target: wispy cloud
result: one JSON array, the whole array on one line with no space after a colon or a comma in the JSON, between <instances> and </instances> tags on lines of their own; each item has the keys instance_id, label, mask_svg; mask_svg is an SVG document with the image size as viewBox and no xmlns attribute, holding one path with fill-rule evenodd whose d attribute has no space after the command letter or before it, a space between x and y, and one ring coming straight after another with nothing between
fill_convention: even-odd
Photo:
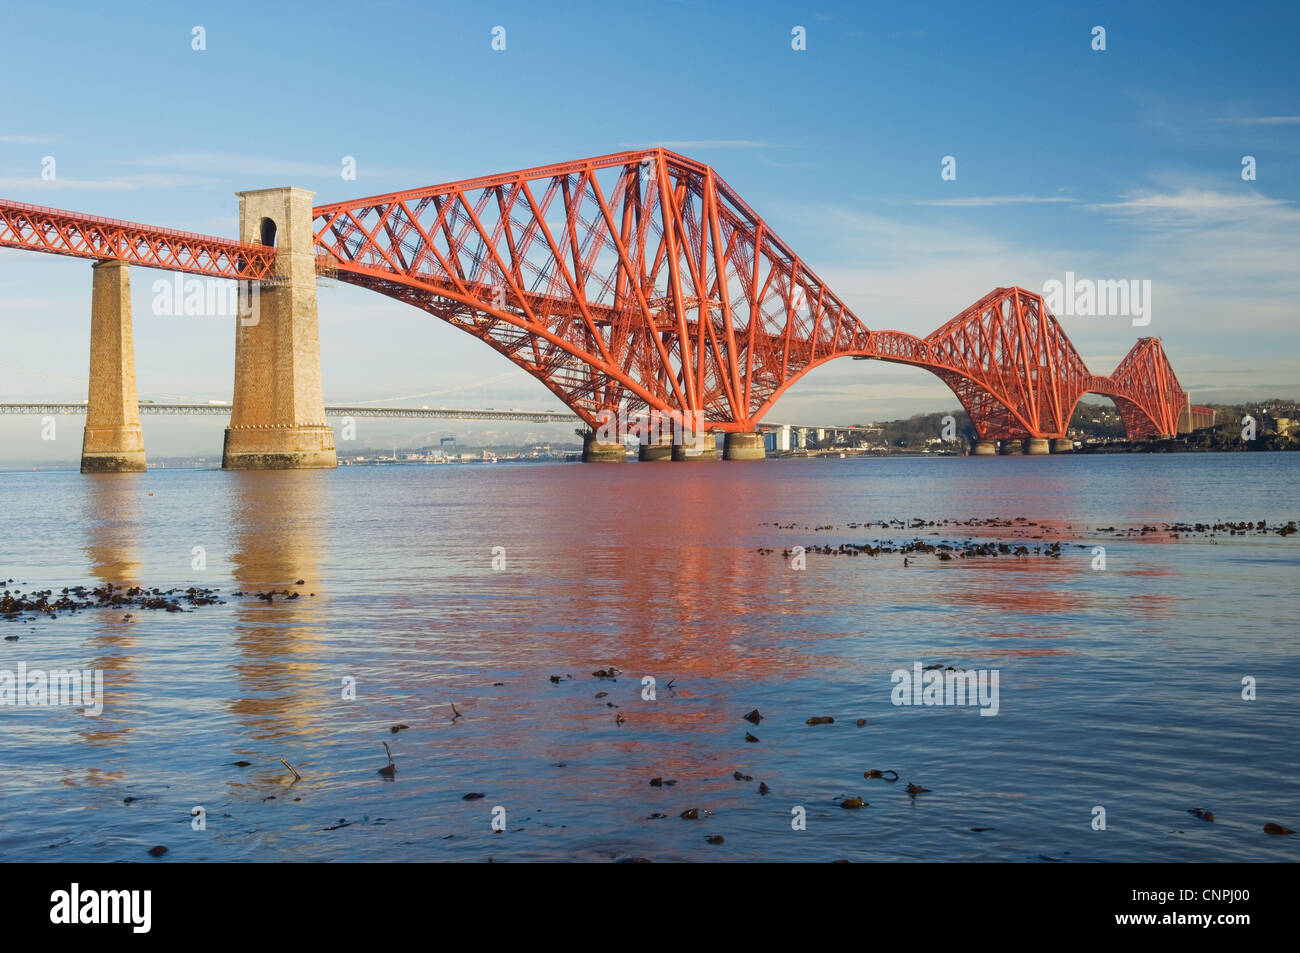
<instances>
[{"instance_id":1,"label":"wispy cloud","mask_svg":"<svg viewBox=\"0 0 1300 953\"><path fill-rule=\"evenodd\" d=\"M649 148L663 148L676 150L683 149L746 149L769 148L782 148L779 144L760 141L736 139L732 140L665 140L649 143ZM628 146L634 149L638 146Z\"/></svg>"},{"instance_id":2,"label":"wispy cloud","mask_svg":"<svg viewBox=\"0 0 1300 953\"><path fill-rule=\"evenodd\" d=\"M1127 260L1129 273L1152 276L1163 290L1165 314L1178 314L1180 325L1199 325L1199 330L1214 334L1234 325L1227 316L1236 314L1255 340L1295 327L1295 301L1300 298L1300 275L1294 265L1300 258L1300 210L1292 204L1254 191L1240 192L1188 187L1169 191L1129 193L1116 202L1095 204L1087 208L1120 220L1135 239ZM1121 270L1113 264L1101 266L1117 275Z\"/></svg>"},{"instance_id":3,"label":"wispy cloud","mask_svg":"<svg viewBox=\"0 0 1300 953\"><path fill-rule=\"evenodd\" d=\"M145 189L167 189L191 187L197 185L211 184L219 180L197 176L168 173L143 173L109 177L102 179L83 179L59 177L47 180L37 175L25 177L16 176L0 177L0 188L11 189L35 189L41 191L133 191Z\"/></svg>"},{"instance_id":4,"label":"wispy cloud","mask_svg":"<svg viewBox=\"0 0 1300 953\"><path fill-rule=\"evenodd\" d=\"M55 141L54 137L50 136L8 135L0 135L0 143L13 144L36 144L47 143Z\"/></svg>"},{"instance_id":5,"label":"wispy cloud","mask_svg":"<svg viewBox=\"0 0 1300 953\"><path fill-rule=\"evenodd\" d=\"M1067 197L1046 197L1027 195L1007 195L1003 196L978 196L936 200L926 200L918 201L912 204L924 206L951 207L987 207L1032 204L1050 204L1073 203L1078 200Z\"/></svg>"},{"instance_id":6,"label":"wispy cloud","mask_svg":"<svg viewBox=\"0 0 1300 953\"><path fill-rule=\"evenodd\" d=\"M1295 215L1288 203L1253 192L1243 194L1193 188L1186 188L1176 192L1127 192L1120 201L1089 204L1086 209L1145 217L1162 224L1176 224L1181 221L1191 224L1205 224L1206 220L1233 221L1274 210Z\"/></svg>"},{"instance_id":7,"label":"wispy cloud","mask_svg":"<svg viewBox=\"0 0 1300 953\"><path fill-rule=\"evenodd\" d=\"M215 152L186 152L151 156L130 160L125 160L125 164L165 170L172 174L194 172L219 176L224 179L246 176L325 177L339 175L339 166L282 160L274 158Z\"/></svg>"},{"instance_id":8,"label":"wispy cloud","mask_svg":"<svg viewBox=\"0 0 1300 953\"><path fill-rule=\"evenodd\" d=\"M1221 118L1218 122L1240 125L1289 125L1300 124L1300 116L1265 116L1259 117Z\"/></svg>"},{"instance_id":9,"label":"wispy cloud","mask_svg":"<svg viewBox=\"0 0 1300 953\"><path fill-rule=\"evenodd\" d=\"M0 177L0 187L7 190L16 189L34 189L40 191L75 190L82 191L130 191L136 187L127 182L112 180L85 180L62 178L44 180L37 176L22 177L16 176Z\"/></svg>"},{"instance_id":10,"label":"wispy cloud","mask_svg":"<svg viewBox=\"0 0 1300 953\"><path fill-rule=\"evenodd\" d=\"M288 160L270 157L218 152L185 152L156 155L121 161L122 164L158 170L157 174L186 177L207 183L245 183L250 179L259 178L281 184L293 182L340 180L343 155L336 163L317 163ZM356 156L359 177L387 184L394 181L413 187L444 180L437 178L437 172L430 168L419 169L372 165L364 154ZM348 180L344 184L355 187L355 182Z\"/></svg>"},{"instance_id":11,"label":"wispy cloud","mask_svg":"<svg viewBox=\"0 0 1300 953\"><path fill-rule=\"evenodd\" d=\"M868 326L926 334L994 287L1015 284L1034 290L1069 270L1088 278L1151 278L1155 303L1151 333L1163 334L1183 385L1195 394L1213 385L1236 391L1257 382L1287 381L1300 287L1300 209L1250 187L1223 189L1174 177L1143 190L1124 193L1113 201L1092 203L1077 199L1071 208L1090 212L1099 220L1084 229L1024 237L970 215L936 224L914 215L877 214L847 206L799 210L800 215L815 216L816 231L834 236L834 253L818 259L817 273ZM940 381L911 369L833 362L809 382L815 388L845 388L844 396L812 394L803 384L794 388L771 413L772 419L848 419L869 406L871 416L912 413L902 396L923 395L927 403L914 409L937 409L953 398ZM1062 320L1072 341L1094 373L1108 373L1130 348L1137 333L1128 321L1069 317ZM1223 371L1221 358L1235 354L1249 370ZM1267 392L1295 393L1295 383L1266 387ZM1096 245L1089 237L1096 229L1104 238Z\"/></svg>"}]
</instances>

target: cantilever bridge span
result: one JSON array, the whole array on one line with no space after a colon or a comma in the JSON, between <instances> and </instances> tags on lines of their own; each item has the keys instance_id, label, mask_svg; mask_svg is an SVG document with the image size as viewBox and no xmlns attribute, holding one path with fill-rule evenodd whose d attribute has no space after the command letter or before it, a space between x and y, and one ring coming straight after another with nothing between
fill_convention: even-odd
<instances>
[{"instance_id":1,"label":"cantilever bridge span","mask_svg":"<svg viewBox=\"0 0 1300 953\"><path fill-rule=\"evenodd\" d=\"M873 358L925 367L952 387L983 438L1064 437L1073 408L1084 393L1095 392L1114 398L1132 438L1174 432L1186 399L1157 338L1141 339L1110 378L1092 375L1039 295L1018 288L998 288L923 339L898 331L870 330L710 167L662 149L626 153L316 207L315 246L323 268L344 280L414 304L480 338L540 380L592 426L603 409L703 415L712 430L750 432L779 396L810 369L837 357Z\"/></svg>"},{"instance_id":2,"label":"cantilever bridge span","mask_svg":"<svg viewBox=\"0 0 1300 953\"><path fill-rule=\"evenodd\" d=\"M331 465L333 448L324 444L313 274L333 277L405 301L483 340L532 375L594 429L610 411L628 418L651 411L735 435L751 434L778 398L811 369L841 356L925 367L953 389L982 440L1064 438L1075 406L1086 392L1112 398L1132 439L1187 430L1192 410L1158 338L1141 338L1109 377L1092 374L1039 295L1018 287L997 288L924 337L868 327L710 167L661 148L610 155L311 208L309 194L293 188L240 193L241 243L0 200L0 245L264 283L262 328L237 328L236 390L226 461L235 466ZM92 352L92 404L96 373Z\"/></svg>"}]
</instances>

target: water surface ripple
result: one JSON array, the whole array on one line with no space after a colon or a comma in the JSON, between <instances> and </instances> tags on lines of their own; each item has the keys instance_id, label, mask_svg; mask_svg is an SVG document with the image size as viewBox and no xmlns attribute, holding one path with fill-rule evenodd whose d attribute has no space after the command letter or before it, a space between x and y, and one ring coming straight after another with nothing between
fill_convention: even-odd
<instances>
[{"instance_id":1,"label":"water surface ripple","mask_svg":"<svg viewBox=\"0 0 1300 953\"><path fill-rule=\"evenodd\" d=\"M167 860L782 860L1295 860L1298 839L1264 835L1267 821L1298 828L1295 587L1300 536L1122 537L1098 529L1186 521L1297 519L1300 454L1223 455L811 460L739 464L417 466L275 473L164 470L91 478L72 473L0 473L0 573L22 590L79 585L218 586L227 603L182 613L90 610L32 622L1 621L0 670L42 666L102 669L107 701L98 719L69 708L0 708L0 860L146 860L149 846L167 845ZM781 555L788 547L987 537L1000 530L952 526L848 529L848 522L982 519L1023 517L1063 544L1061 556L974 558L809 555L803 572ZM890 673L917 663L999 670L1000 713L989 718L970 707L894 707ZM302 592L297 600L233 596L271 589ZM899 784L862 777L869 767L899 771ZM385 781L383 740L392 746L397 776ZM1243 677L1257 678L1258 700L1241 699ZM655 676L656 700L642 700L641 676ZM1092 571L1093 546L1106 547L1106 571ZM491 831L495 806L506 808L506 833ZM791 830L793 807L806 809L807 830ZM1091 829L1094 806L1106 808L1107 830ZM207 830L192 830L193 807L205 808ZM848 795L870 802L855 812L837 806ZM1190 817L1194 806L1214 811L1214 824ZM610 665L623 672L615 681L590 674ZM930 790L909 798L908 781Z\"/></svg>"}]
</instances>

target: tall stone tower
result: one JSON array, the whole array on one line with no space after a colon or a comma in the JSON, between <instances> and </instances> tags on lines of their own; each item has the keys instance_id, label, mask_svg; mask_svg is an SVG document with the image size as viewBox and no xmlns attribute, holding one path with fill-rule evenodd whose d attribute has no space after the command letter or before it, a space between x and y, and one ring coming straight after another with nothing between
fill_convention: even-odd
<instances>
[{"instance_id":1,"label":"tall stone tower","mask_svg":"<svg viewBox=\"0 0 1300 953\"><path fill-rule=\"evenodd\" d=\"M81 464L82 473L133 472L146 470L146 464L137 398L133 343L129 266L124 260L102 260L93 265L91 336L88 398Z\"/></svg>"},{"instance_id":2,"label":"tall stone tower","mask_svg":"<svg viewBox=\"0 0 1300 953\"><path fill-rule=\"evenodd\" d=\"M224 469L285 469L334 468L337 464L333 432L325 420L321 375L312 220L312 192L289 187L239 192L240 240L277 246L277 279L262 284L250 313L236 317L235 381L230 425L226 432L223 459Z\"/></svg>"}]
</instances>

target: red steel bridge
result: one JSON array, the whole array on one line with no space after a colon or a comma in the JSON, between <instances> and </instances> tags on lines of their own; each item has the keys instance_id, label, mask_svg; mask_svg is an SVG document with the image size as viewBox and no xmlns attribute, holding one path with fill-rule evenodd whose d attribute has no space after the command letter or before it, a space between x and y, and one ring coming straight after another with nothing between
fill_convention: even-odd
<instances>
[{"instance_id":1,"label":"red steel bridge","mask_svg":"<svg viewBox=\"0 0 1300 953\"><path fill-rule=\"evenodd\" d=\"M708 430L750 434L780 396L811 369L837 358L875 359L921 367L938 376L955 392L982 440L1064 437L1077 402L1088 392L1112 398L1132 439L1178 432L1192 410L1158 337L1140 338L1110 376L1093 375L1037 293L1017 287L997 288L924 337L868 327L710 167L661 148L627 152L315 207L312 211L316 272L407 302L475 336L530 373L594 429L608 410L631 417L646 412L705 421ZM276 248L0 200L0 246L140 265L219 278L265 281L276 275Z\"/></svg>"}]
</instances>

